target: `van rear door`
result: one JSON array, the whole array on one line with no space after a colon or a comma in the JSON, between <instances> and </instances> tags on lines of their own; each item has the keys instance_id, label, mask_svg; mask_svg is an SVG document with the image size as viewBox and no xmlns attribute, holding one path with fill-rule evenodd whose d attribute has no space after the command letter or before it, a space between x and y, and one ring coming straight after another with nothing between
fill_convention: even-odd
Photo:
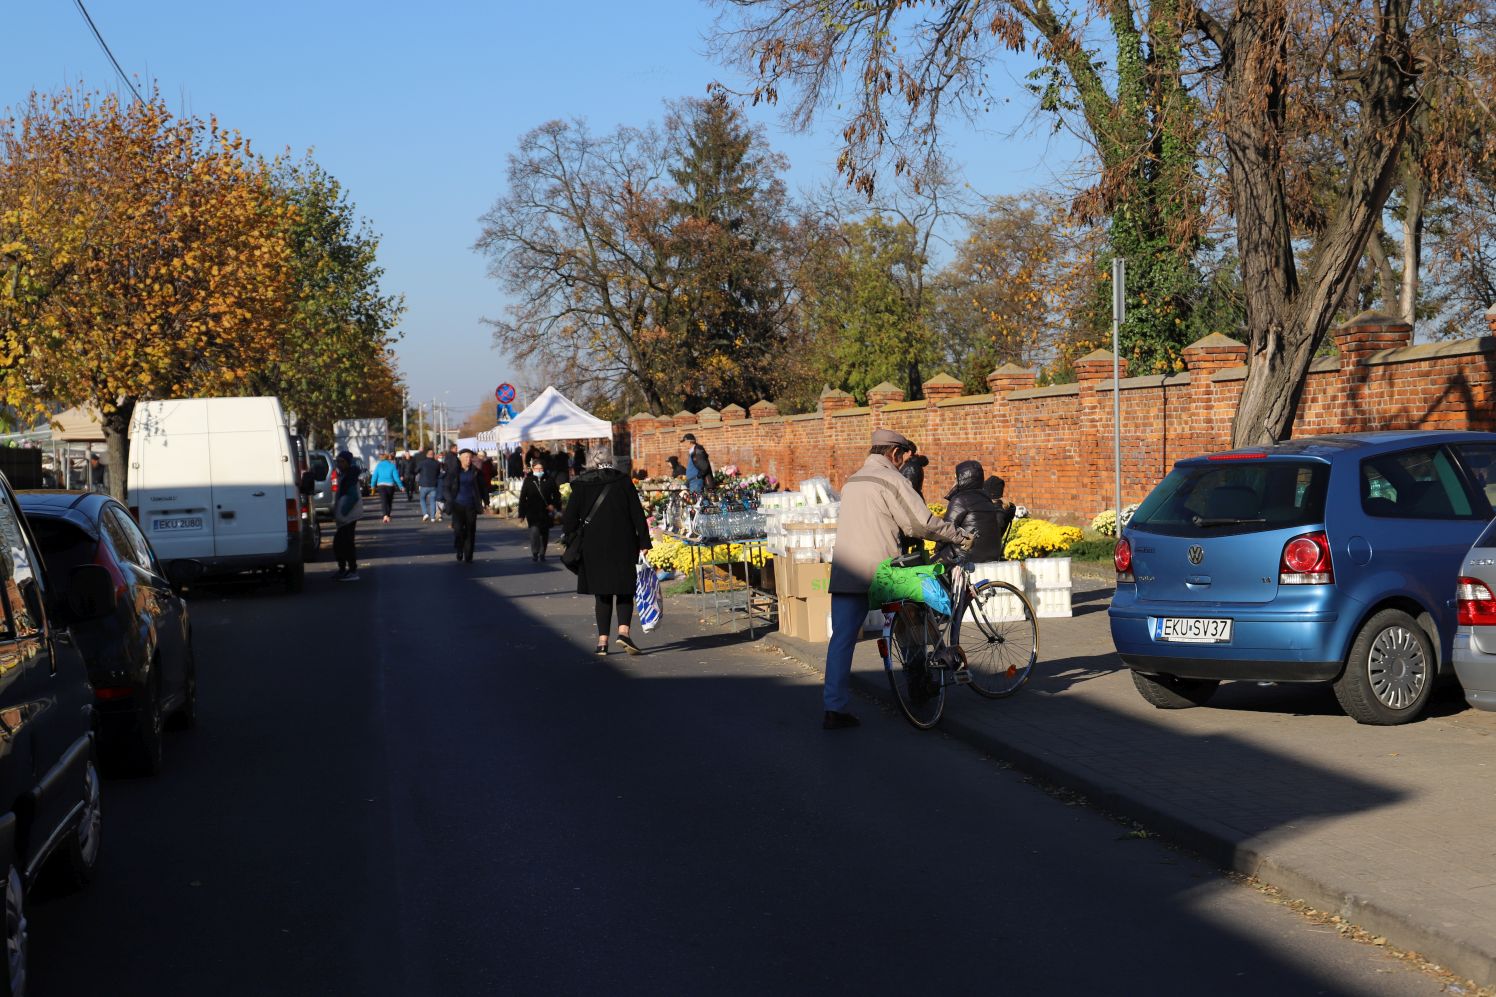
<instances>
[{"instance_id":1,"label":"van rear door","mask_svg":"<svg viewBox=\"0 0 1496 997\"><path fill-rule=\"evenodd\" d=\"M215 522L215 554L219 557L284 553L288 545L287 481L290 474L289 440L284 428L258 421L254 426L222 432L217 425L219 413L214 410L213 448L211 454L213 511Z\"/></svg>"},{"instance_id":2,"label":"van rear door","mask_svg":"<svg viewBox=\"0 0 1496 997\"><path fill-rule=\"evenodd\" d=\"M161 560L212 557L214 551L208 428L206 407L201 401L143 403L137 408L130 444L130 505L136 509L137 520Z\"/></svg>"}]
</instances>

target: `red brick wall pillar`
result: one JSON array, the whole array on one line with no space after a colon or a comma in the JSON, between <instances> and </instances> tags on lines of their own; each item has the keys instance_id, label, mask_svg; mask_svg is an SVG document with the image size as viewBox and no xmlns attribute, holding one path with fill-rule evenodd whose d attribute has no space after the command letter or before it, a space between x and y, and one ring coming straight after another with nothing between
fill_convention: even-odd
<instances>
[{"instance_id":1,"label":"red brick wall pillar","mask_svg":"<svg viewBox=\"0 0 1496 997\"><path fill-rule=\"evenodd\" d=\"M1196 341L1181 352L1190 381L1190 404L1185 411L1171 410L1170 420L1177 428L1171 435L1176 437L1166 442L1166 452L1177 447L1185 453L1202 453L1229 447L1231 418L1241 391L1241 382L1218 382L1213 378L1221 371L1245 365L1248 349L1246 344L1217 333Z\"/></svg>"}]
</instances>

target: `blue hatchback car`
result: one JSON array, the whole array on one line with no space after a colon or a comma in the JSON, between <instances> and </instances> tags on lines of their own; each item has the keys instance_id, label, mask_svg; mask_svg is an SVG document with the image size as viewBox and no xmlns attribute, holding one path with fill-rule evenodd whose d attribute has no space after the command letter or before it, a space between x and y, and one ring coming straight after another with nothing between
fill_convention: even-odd
<instances>
[{"instance_id":1,"label":"blue hatchback car","mask_svg":"<svg viewBox=\"0 0 1496 997\"><path fill-rule=\"evenodd\" d=\"M1423 713L1437 676L1451 674L1451 641L1456 628L1456 582L1465 553L1492 518L1496 489L1496 433L1407 431L1317 437L1181 460L1138 508L1118 539L1115 557L1118 583L1109 615L1113 640L1144 698L1161 709L1204 704L1222 681L1329 682L1346 713L1361 723L1387 725L1408 722Z\"/></svg>"}]
</instances>

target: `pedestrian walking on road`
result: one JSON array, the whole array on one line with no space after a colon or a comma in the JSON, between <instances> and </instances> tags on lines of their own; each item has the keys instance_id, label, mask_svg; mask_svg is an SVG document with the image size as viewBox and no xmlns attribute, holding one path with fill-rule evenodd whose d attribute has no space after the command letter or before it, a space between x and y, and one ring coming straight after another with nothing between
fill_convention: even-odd
<instances>
[{"instance_id":1,"label":"pedestrian walking on road","mask_svg":"<svg viewBox=\"0 0 1496 997\"><path fill-rule=\"evenodd\" d=\"M378 460L371 475L371 485L380 497L383 523L387 524L391 522L394 493L400 485L400 477L394 462L388 452L378 454Z\"/></svg>"},{"instance_id":2,"label":"pedestrian walking on road","mask_svg":"<svg viewBox=\"0 0 1496 997\"><path fill-rule=\"evenodd\" d=\"M446 503L453 522L454 544L459 562L472 563L475 545L478 512L486 500L487 492L480 469L473 464L473 451L465 448L459 452L458 469L446 477Z\"/></svg>"},{"instance_id":3,"label":"pedestrian walking on road","mask_svg":"<svg viewBox=\"0 0 1496 997\"><path fill-rule=\"evenodd\" d=\"M334 503L334 521L336 528L333 545L334 553L339 568L337 579L341 581L358 581L355 541L356 526L362 514L362 499L359 478L354 469L353 457L349 451L341 451L335 461L339 482Z\"/></svg>"},{"instance_id":4,"label":"pedestrian walking on road","mask_svg":"<svg viewBox=\"0 0 1496 997\"><path fill-rule=\"evenodd\" d=\"M881 428L873 433L870 455L843 488L829 584L831 596L831 633L827 652L823 693L823 729L855 728L861 721L848 711L852 657L868 611L868 595L878 564L899 554L901 537L938 540L969 546L972 536L933 515L901 471L916 451L915 443L895 432Z\"/></svg>"},{"instance_id":5,"label":"pedestrian walking on road","mask_svg":"<svg viewBox=\"0 0 1496 997\"><path fill-rule=\"evenodd\" d=\"M542 461L538 460L532 465L531 473L524 477L519 494L518 513L526 522L529 529L532 560L537 563L544 560L549 540L549 533L562 506L558 485L547 475Z\"/></svg>"},{"instance_id":6,"label":"pedestrian walking on road","mask_svg":"<svg viewBox=\"0 0 1496 997\"><path fill-rule=\"evenodd\" d=\"M407 503L414 501L416 496L416 470L419 460L419 456L416 451L407 451L399 465L401 480L405 491Z\"/></svg>"},{"instance_id":7,"label":"pedestrian walking on road","mask_svg":"<svg viewBox=\"0 0 1496 997\"><path fill-rule=\"evenodd\" d=\"M631 654L642 653L630 636L638 557L648 552L652 544L638 491L625 474L615 468L610 448L604 445L591 452L588 469L572 483L572 491L563 516L563 534L569 538L581 530L581 563L578 568L577 592L594 595L597 632L596 654L607 655L611 619L616 608L618 642Z\"/></svg>"},{"instance_id":8,"label":"pedestrian walking on road","mask_svg":"<svg viewBox=\"0 0 1496 997\"><path fill-rule=\"evenodd\" d=\"M441 464L436 460L434 449L428 448L416 466L416 479L423 522L441 521L437 505L437 493L441 475Z\"/></svg>"}]
</instances>

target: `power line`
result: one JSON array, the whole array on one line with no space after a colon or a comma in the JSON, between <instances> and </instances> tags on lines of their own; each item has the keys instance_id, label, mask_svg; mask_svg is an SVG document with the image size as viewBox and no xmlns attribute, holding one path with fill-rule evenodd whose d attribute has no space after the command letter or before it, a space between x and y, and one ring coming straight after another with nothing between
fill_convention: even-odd
<instances>
[{"instance_id":1,"label":"power line","mask_svg":"<svg viewBox=\"0 0 1496 997\"><path fill-rule=\"evenodd\" d=\"M114 68L119 77L131 91L137 102L144 103L134 84L124 72L84 5L83 0L74 0L74 3L100 47Z\"/></svg>"}]
</instances>

